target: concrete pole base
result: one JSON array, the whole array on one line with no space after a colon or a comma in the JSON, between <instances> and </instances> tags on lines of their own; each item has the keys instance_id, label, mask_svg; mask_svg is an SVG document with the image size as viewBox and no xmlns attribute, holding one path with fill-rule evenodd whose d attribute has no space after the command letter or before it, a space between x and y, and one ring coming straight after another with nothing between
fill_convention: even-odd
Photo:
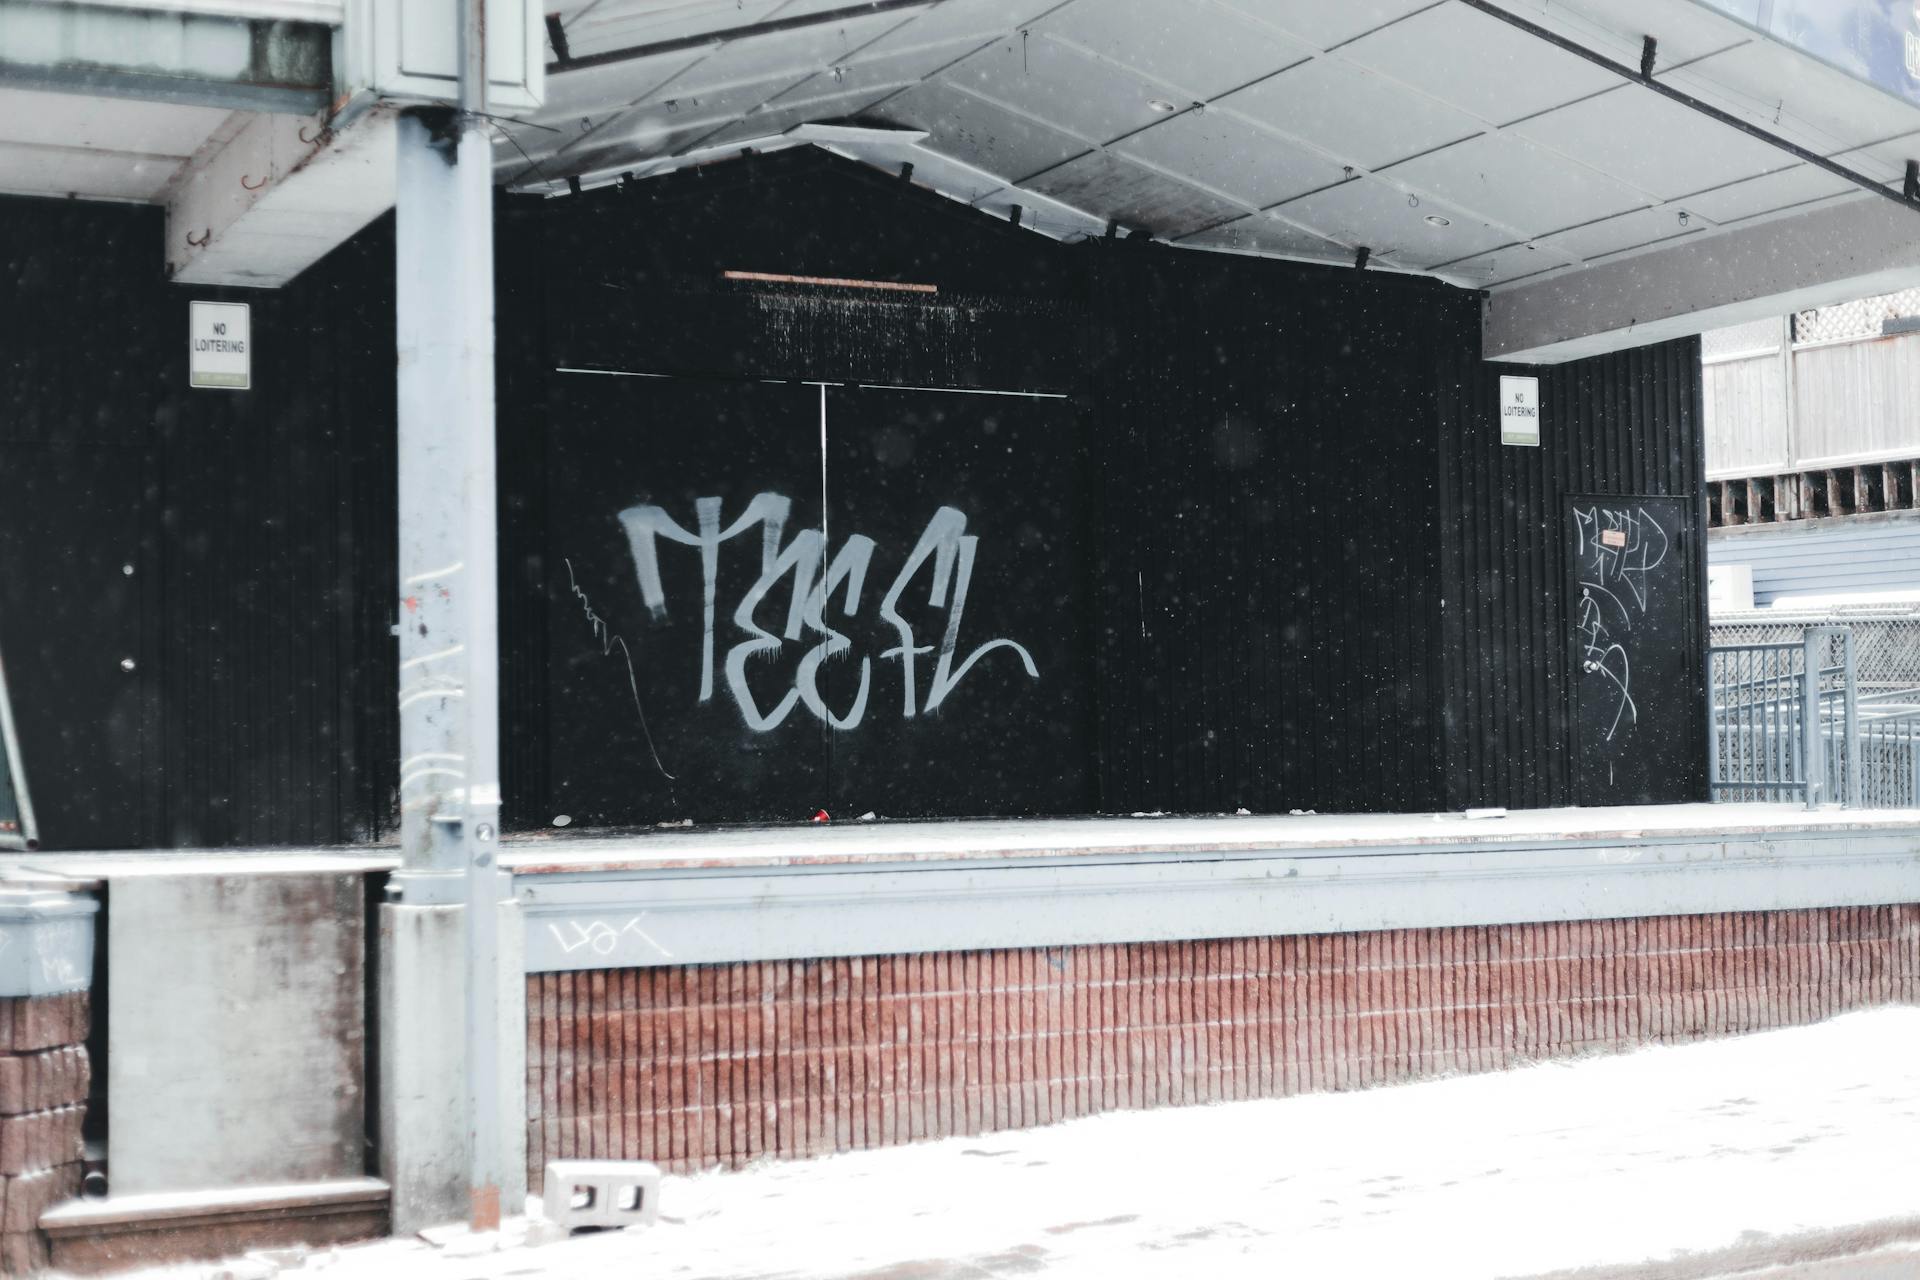
<instances>
[{"instance_id":1,"label":"concrete pole base","mask_svg":"<svg viewBox=\"0 0 1920 1280\"><path fill-rule=\"evenodd\" d=\"M397 1236L468 1218L468 1134L465 1112L466 1067L464 906L381 905L378 973L380 1174L392 1187L392 1229ZM500 902L498 1059L501 1148L497 1180L504 1214L519 1214L526 1199L525 1000L522 923L516 902Z\"/></svg>"}]
</instances>

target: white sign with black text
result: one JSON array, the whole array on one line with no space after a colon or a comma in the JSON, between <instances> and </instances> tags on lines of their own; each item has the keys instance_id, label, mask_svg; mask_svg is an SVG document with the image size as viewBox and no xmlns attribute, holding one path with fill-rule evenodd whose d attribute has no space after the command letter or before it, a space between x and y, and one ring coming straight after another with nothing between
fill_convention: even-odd
<instances>
[{"instance_id":1,"label":"white sign with black text","mask_svg":"<svg viewBox=\"0 0 1920 1280\"><path fill-rule=\"evenodd\" d=\"M1502 375L1500 379L1499 404L1502 445L1538 447L1540 443L1540 416L1539 381L1538 377Z\"/></svg>"},{"instance_id":2,"label":"white sign with black text","mask_svg":"<svg viewBox=\"0 0 1920 1280\"><path fill-rule=\"evenodd\" d=\"M194 387L244 390L250 388L250 307L246 304L193 301L190 305L190 385Z\"/></svg>"}]
</instances>

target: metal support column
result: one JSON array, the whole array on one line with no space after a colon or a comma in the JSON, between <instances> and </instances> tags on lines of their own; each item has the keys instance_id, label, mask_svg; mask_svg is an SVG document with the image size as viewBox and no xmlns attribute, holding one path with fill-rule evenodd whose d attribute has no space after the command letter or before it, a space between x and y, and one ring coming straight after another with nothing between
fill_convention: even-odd
<instances>
[{"instance_id":1,"label":"metal support column","mask_svg":"<svg viewBox=\"0 0 1920 1280\"><path fill-rule=\"evenodd\" d=\"M392 973L398 996L435 977L430 968L464 960L464 1081L422 1066L420 1085L450 1122L456 1090L461 1123L423 1124L393 1161L420 1185L394 1188L396 1227L407 1213L427 1219L448 1216L451 1183L464 1181L466 1214L476 1230L499 1225L501 1178L499 906L506 896L495 858L499 812L493 268L491 147L484 120L484 0L462 0L460 108L415 109L400 121L396 181L396 280L399 395L399 579L402 865L388 892L397 907L458 912L463 954L446 954L455 930L444 926ZM422 1064L446 1059L450 1027L383 1027L383 1038L412 1043Z\"/></svg>"}]
</instances>

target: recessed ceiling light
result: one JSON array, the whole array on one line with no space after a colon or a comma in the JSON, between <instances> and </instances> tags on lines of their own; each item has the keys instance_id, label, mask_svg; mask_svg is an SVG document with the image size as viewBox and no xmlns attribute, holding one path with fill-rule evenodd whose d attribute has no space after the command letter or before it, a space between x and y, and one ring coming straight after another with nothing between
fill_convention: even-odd
<instances>
[{"instance_id":1,"label":"recessed ceiling light","mask_svg":"<svg viewBox=\"0 0 1920 1280\"><path fill-rule=\"evenodd\" d=\"M1425 215L1425 222L1436 227L1446 227L1451 225L1451 220L1444 216L1436 214Z\"/></svg>"},{"instance_id":2,"label":"recessed ceiling light","mask_svg":"<svg viewBox=\"0 0 1920 1280\"><path fill-rule=\"evenodd\" d=\"M1147 101L1148 109L1161 114L1170 114L1177 110L1176 104L1168 100L1160 98L1152 98Z\"/></svg>"}]
</instances>

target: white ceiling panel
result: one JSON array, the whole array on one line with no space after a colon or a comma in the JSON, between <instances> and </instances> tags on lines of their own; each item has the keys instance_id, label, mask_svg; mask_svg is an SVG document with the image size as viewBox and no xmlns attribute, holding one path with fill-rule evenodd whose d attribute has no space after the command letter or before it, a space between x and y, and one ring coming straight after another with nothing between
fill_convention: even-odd
<instances>
[{"instance_id":1,"label":"white ceiling panel","mask_svg":"<svg viewBox=\"0 0 1920 1280\"><path fill-rule=\"evenodd\" d=\"M1035 28L1148 76L1189 101L1207 101L1312 55L1312 48L1231 12L1205 4L1203 0L1077 0L1044 19Z\"/></svg>"},{"instance_id":2,"label":"white ceiling panel","mask_svg":"<svg viewBox=\"0 0 1920 1280\"><path fill-rule=\"evenodd\" d=\"M1563 270L1575 264L1576 260L1558 250L1522 245L1513 245L1443 266L1438 271L1443 277L1473 287L1484 288L1534 276L1548 271Z\"/></svg>"},{"instance_id":3,"label":"white ceiling panel","mask_svg":"<svg viewBox=\"0 0 1920 1280\"><path fill-rule=\"evenodd\" d=\"M1790 167L1797 162L1787 153L1639 86L1625 86L1515 124L1511 131L1663 200L1759 173Z\"/></svg>"},{"instance_id":4,"label":"white ceiling panel","mask_svg":"<svg viewBox=\"0 0 1920 1280\"><path fill-rule=\"evenodd\" d=\"M709 92L739 84L751 83L785 75L796 79L849 60L853 54L902 20L897 14L881 13L829 25L801 28L754 39L729 42L689 68L665 92L675 95Z\"/></svg>"},{"instance_id":5,"label":"white ceiling panel","mask_svg":"<svg viewBox=\"0 0 1920 1280\"><path fill-rule=\"evenodd\" d=\"M1715 223L1724 224L1767 212L1849 192L1858 188L1831 174L1809 165L1801 166L1691 194L1676 202L1678 206L1703 215Z\"/></svg>"},{"instance_id":6,"label":"white ceiling panel","mask_svg":"<svg viewBox=\"0 0 1920 1280\"><path fill-rule=\"evenodd\" d=\"M701 142L701 146L717 146L785 132L796 125L852 117L886 91L867 88L816 98L781 99L722 128Z\"/></svg>"},{"instance_id":7,"label":"white ceiling panel","mask_svg":"<svg viewBox=\"0 0 1920 1280\"><path fill-rule=\"evenodd\" d=\"M1164 239L1175 238L1230 219L1246 212L1231 204L1106 153L1092 153L1057 168L1026 185L1061 202L1103 219L1114 219L1128 227L1143 227Z\"/></svg>"},{"instance_id":8,"label":"white ceiling panel","mask_svg":"<svg viewBox=\"0 0 1920 1280\"><path fill-rule=\"evenodd\" d=\"M1163 169L1188 175L1204 185L1228 193L1250 204L1265 206L1343 180L1344 174L1340 164L1215 110L1185 112L1116 144L1113 150Z\"/></svg>"},{"instance_id":9,"label":"white ceiling panel","mask_svg":"<svg viewBox=\"0 0 1920 1280\"><path fill-rule=\"evenodd\" d=\"M971 202L983 212L998 218L1010 219L1012 208L1017 204L1021 210L1021 225L1062 239L1083 238L1100 234L1106 225L1101 219L1036 193L1008 187L984 195Z\"/></svg>"},{"instance_id":10,"label":"white ceiling panel","mask_svg":"<svg viewBox=\"0 0 1920 1280\"><path fill-rule=\"evenodd\" d=\"M1814 61L1770 40L1755 40L1674 71L1661 79L1726 109L1744 109L1790 139L1824 154L1870 141L1920 129L1920 108Z\"/></svg>"},{"instance_id":11,"label":"white ceiling panel","mask_svg":"<svg viewBox=\"0 0 1920 1280\"><path fill-rule=\"evenodd\" d=\"M1920 159L1920 133L1908 133L1883 139L1863 147L1829 157L1871 178L1897 186L1902 180L1908 159Z\"/></svg>"},{"instance_id":12,"label":"white ceiling panel","mask_svg":"<svg viewBox=\"0 0 1920 1280\"><path fill-rule=\"evenodd\" d=\"M1085 152L1085 142L1006 110L938 80L927 82L892 97L874 109L873 115L888 123L928 130L934 149L1000 176L1004 181L1014 181Z\"/></svg>"},{"instance_id":13,"label":"white ceiling panel","mask_svg":"<svg viewBox=\"0 0 1920 1280\"><path fill-rule=\"evenodd\" d=\"M786 78L730 87L706 94L659 98L629 110L599 129L571 136L561 148L545 158L534 152L550 178L620 163L621 153L634 162L665 156L699 143L704 137L758 109L766 101L795 82Z\"/></svg>"},{"instance_id":14,"label":"white ceiling panel","mask_svg":"<svg viewBox=\"0 0 1920 1280\"><path fill-rule=\"evenodd\" d=\"M1637 66L1644 36L1652 34L1659 44L1656 72L1753 38L1753 33L1698 2L1676 3L1671 0L1501 0L1502 6L1531 21L1572 37L1628 65Z\"/></svg>"},{"instance_id":15,"label":"white ceiling panel","mask_svg":"<svg viewBox=\"0 0 1920 1280\"><path fill-rule=\"evenodd\" d=\"M1165 91L1125 70L1036 32L1030 37L1017 36L997 42L943 72L941 79L1092 142L1107 142L1163 118L1152 104Z\"/></svg>"},{"instance_id":16,"label":"white ceiling panel","mask_svg":"<svg viewBox=\"0 0 1920 1280\"><path fill-rule=\"evenodd\" d=\"M929 9L917 11L904 23L875 42L872 52L892 52L961 40L981 44L1031 25L1038 18L1057 7L1061 0L943 0Z\"/></svg>"},{"instance_id":17,"label":"white ceiling panel","mask_svg":"<svg viewBox=\"0 0 1920 1280\"><path fill-rule=\"evenodd\" d=\"M104 150L53 148L17 144L0 146L0 192L50 196L84 195L93 198L152 201L160 194L179 167L179 159L142 157Z\"/></svg>"},{"instance_id":18,"label":"white ceiling panel","mask_svg":"<svg viewBox=\"0 0 1920 1280\"><path fill-rule=\"evenodd\" d=\"M862 53L837 66L816 73L815 78L798 92L810 94L825 93L823 85L829 81L848 92L864 87L907 84L921 80L974 51L978 47L974 42L962 41L879 54Z\"/></svg>"},{"instance_id":19,"label":"white ceiling panel","mask_svg":"<svg viewBox=\"0 0 1920 1280\"><path fill-rule=\"evenodd\" d=\"M544 121L599 116L666 90L679 75L708 56L706 50L678 52L547 76L547 99L537 115Z\"/></svg>"},{"instance_id":20,"label":"white ceiling panel","mask_svg":"<svg viewBox=\"0 0 1920 1280\"><path fill-rule=\"evenodd\" d=\"M1373 254L1399 265L1426 267L1476 254L1512 241L1512 233L1484 222L1463 211L1429 199L1413 203L1407 194L1377 180L1362 178L1313 194L1279 207L1275 212L1291 222L1302 224L1322 237L1353 246L1367 245ZM1447 225L1437 225L1432 219L1443 219Z\"/></svg>"},{"instance_id":21,"label":"white ceiling panel","mask_svg":"<svg viewBox=\"0 0 1920 1280\"><path fill-rule=\"evenodd\" d=\"M152 156L188 157L229 117L227 110L0 88L0 141L31 143L47 146L108 150Z\"/></svg>"},{"instance_id":22,"label":"white ceiling panel","mask_svg":"<svg viewBox=\"0 0 1920 1280\"><path fill-rule=\"evenodd\" d=\"M1591 260L1689 235L1698 235L1713 228L1698 211L1687 210L1687 223L1681 224L1679 207L1666 207L1639 210L1543 237L1538 243L1550 249L1561 251L1576 259Z\"/></svg>"},{"instance_id":23,"label":"white ceiling panel","mask_svg":"<svg viewBox=\"0 0 1920 1280\"><path fill-rule=\"evenodd\" d=\"M1559 50L1495 18L1458 4L1448 3L1427 10L1343 48L1340 55L1465 110L1490 124L1505 124L1622 84L1620 78L1577 56Z\"/></svg>"},{"instance_id":24,"label":"white ceiling panel","mask_svg":"<svg viewBox=\"0 0 1920 1280\"><path fill-rule=\"evenodd\" d=\"M1541 235L1646 205L1650 202L1630 187L1519 138L1505 135L1486 135L1431 153L1384 171L1392 182L1413 188L1495 224L1512 227L1526 236Z\"/></svg>"},{"instance_id":25,"label":"white ceiling panel","mask_svg":"<svg viewBox=\"0 0 1920 1280\"><path fill-rule=\"evenodd\" d=\"M1237 220L1194 233L1181 239L1180 245L1217 249L1236 252L1326 261L1350 261L1352 254L1347 246L1332 243L1264 214L1253 214Z\"/></svg>"},{"instance_id":26,"label":"white ceiling panel","mask_svg":"<svg viewBox=\"0 0 1920 1280\"><path fill-rule=\"evenodd\" d=\"M558 8L571 56L580 57L659 42L700 36L710 31L764 21L781 7L777 0L603 0L595 4L576 4L566 8L548 4L549 13Z\"/></svg>"},{"instance_id":27,"label":"white ceiling panel","mask_svg":"<svg viewBox=\"0 0 1920 1280\"><path fill-rule=\"evenodd\" d=\"M670 156L696 146L719 127L715 121L688 121L683 123L667 125L651 122L630 139L588 138L564 151L547 156L536 156L537 166L529 166L519 180L534 179L557 181L565 177L599 171L638 168L650 161Z\"/></svg>"},{"instance_id":28,"label":"white ceiling panel","mask_svg":"<svg viewBox=\"0 0 1920 1280\"><path fill-rule=\"evenodd\" d=\"M1485 127L1474 118L1358 66L1333 59L1322 59L1287 71L1220 100L1220 106L1295 137L1307 139L1346 162L1365 168L1379 167L1479 133ZM1353 110L1356 100L1368 103L1367 110Z\"/></svg>"},{"instance_id":29,"label":"white ceiling panel","mask_svg":"<svg viewBox=\"0 0 1920 1280\"><path fill-rule=\"evenodd\" d=\"M1284 32L1317 49L1328 49L1433 5L1436 0L1214 0L1217 3Z\"/></svg>"}]
</instances>

